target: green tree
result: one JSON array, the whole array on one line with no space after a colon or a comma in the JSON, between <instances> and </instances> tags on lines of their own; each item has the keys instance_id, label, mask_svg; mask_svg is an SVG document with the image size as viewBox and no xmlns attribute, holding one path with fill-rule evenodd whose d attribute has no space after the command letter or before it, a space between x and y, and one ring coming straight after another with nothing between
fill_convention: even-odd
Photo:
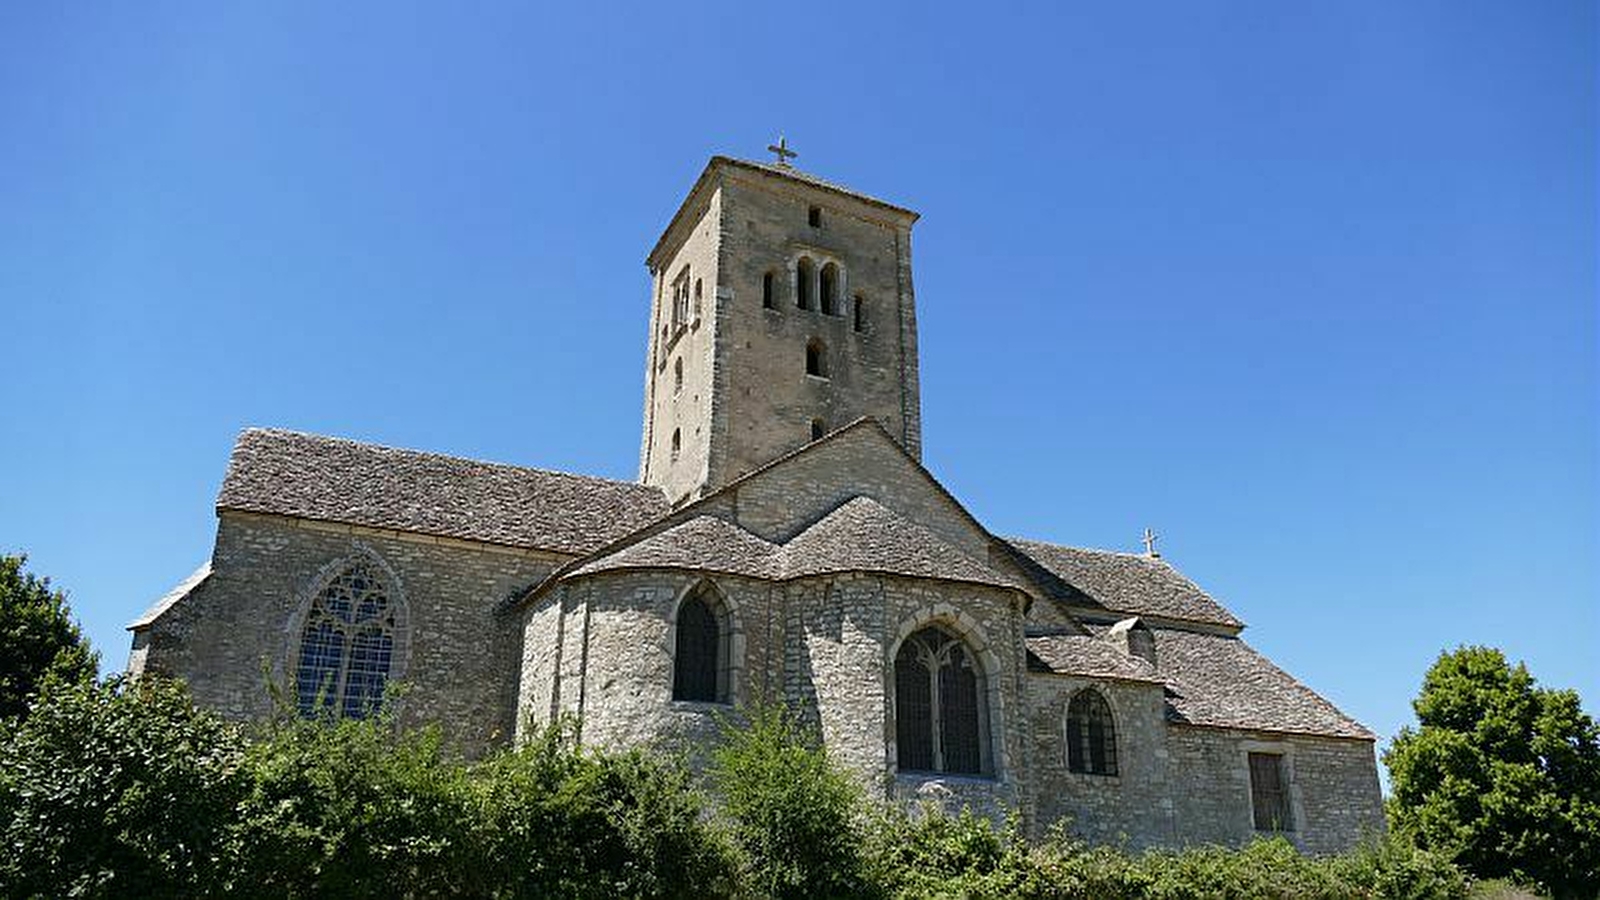
<instances>
[{"instance_id":1,"label":"green tree","mask_svg":"<svg viewBox=\"0 0 1600 900\"><path fill-rule=\"evenodd\" d=\"M98 661L71 616L65 593L51 589L49 580L24 571L26 557L21 555L0 555L0 718L19 716L26 712L29 697L35 694L48 676L76 682L95 678Z\"/></svg>"},{"instance_id":2,"label":"green tree","mask_svg":"<svg viewBox=\"0 0 1600 900\"><path fill-rule=\"evenodd\" d=\"M1391 776L1390 821L1395 832L1423 848L1443 853L1479 877L1535 882L1559 897L1593 897L1600 892L1600 731L1573 691L1539 688L1523 664L1510 665L1500 651L1484 647L1464 647L1442 654L1426 675L1420 694L1413 704L1420 727L1403 729L1383 757Z\"/></svg>"}]
</instances>

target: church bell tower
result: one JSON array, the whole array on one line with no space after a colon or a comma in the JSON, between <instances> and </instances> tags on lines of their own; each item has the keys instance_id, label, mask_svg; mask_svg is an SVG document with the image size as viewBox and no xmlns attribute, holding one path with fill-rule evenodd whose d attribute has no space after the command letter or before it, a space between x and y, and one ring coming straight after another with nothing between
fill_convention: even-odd
<instances>
[{"instance_id":1,"label":"church bell tower","mask_svg":"<svg viewBox=\"0 0 1600 900\"><path fill-rule=\"evenodd\" d=\"M793 153L780 141L778 164L765 164L713 156L647 258L653 296L646 373L640 481L661 487L675 504L699 497L862 416L874 417L914 456L920 458L920 406L915 309L911 272L910 233L918 214L803 173L787 164Z\"/></svg>"}]
</instances>

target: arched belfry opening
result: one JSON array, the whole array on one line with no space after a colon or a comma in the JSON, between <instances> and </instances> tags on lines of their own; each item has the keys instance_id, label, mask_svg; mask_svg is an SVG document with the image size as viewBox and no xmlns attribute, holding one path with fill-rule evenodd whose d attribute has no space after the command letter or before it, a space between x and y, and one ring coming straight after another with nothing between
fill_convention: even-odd
<instances>
[{"instance_id":1,"label":"arched belfry opening","mask_svg":"<svg viewBox=\"0 0 1600 900\"><path fill-rule=\"evenodd\" d=\"M819 287L821 312L825 315L832 316L839 315L840 300L839 296L840 286L840 274L838 265L831 261L824 264L821 268L819 278Z\"/></svg>"},{"instance_id":2,"label":"arched belfry opening","mask_svg":"<svg viewBox=\"0 0 1600 900\"><path fill-rule=\"evenodd\" d=\"M796 279L795 288L796 306L800 309L808 310L812 308L812 298L815 280L815 267L810 257L801 257L796 264Z\"/></svg>"}]
</instances>

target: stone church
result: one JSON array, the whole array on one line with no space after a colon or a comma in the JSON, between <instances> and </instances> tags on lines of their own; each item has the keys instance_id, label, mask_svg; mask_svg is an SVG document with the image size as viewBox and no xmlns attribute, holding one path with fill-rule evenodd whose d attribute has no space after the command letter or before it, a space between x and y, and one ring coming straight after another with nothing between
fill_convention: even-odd
<instances>
[{"instance_id":1,"label":"stone church","mask_svg":"<svg viewBox=\"0 0 1600 900\"><path fill-rule=\"evenodd\" d=\"M469 752L503 745L563 712L580 716L583 741L610 747L711 738L722 712L756 701L784 701L818 728L831 752L887 796L1017 811L1035 833L1064 818L1085 838L1142 846L1244 841L1264 832L1282 833L1309 852L1340 851L1383 824L1372 734L1241 640L1242 621L1158 556L1078 548L994 535L922 465L917 330L909 240L917 213L799 171L780 154L776 165L713 157L647 256L651 293L639 482L624 482L263 428L239 435L216 505L219 526L210 560L134 622L130 670L182 676L200 703L241 719L269 713L268 678L290 690L304 713L368 714L393 682L408 686L391 701L404 722L437 721Z\"/></svg>"}]
</instances>

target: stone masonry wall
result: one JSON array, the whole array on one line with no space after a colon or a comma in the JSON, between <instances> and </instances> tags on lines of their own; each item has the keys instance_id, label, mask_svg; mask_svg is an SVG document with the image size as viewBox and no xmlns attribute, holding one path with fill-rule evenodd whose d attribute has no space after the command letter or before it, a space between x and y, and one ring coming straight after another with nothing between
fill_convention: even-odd
<instances>
[{"instance_id":1,"label":"stone masonry wall","mask_svg":"<svg viewBox=\"0 0 1600 900\"><path fill-rule=\"evenodd\" d=\"M717 420L712 424L726 454L713 454L712 486L727 482L811 440L811 421L818 418L831 431L861 416L874 416L914 455L920 454L920 399L918 394L914 300L910 280L910 225L897 216L837 194L774 176L730 169L723 177L717 324ZM840 271L838 305L832 314L824 313L815 286L808 310L798 308L796 296L800 257L810 259L818 272L829 261ZM826 346L827 377L806 374L806 347L814 339ZM763 277L773 273L776 292L772 309L763 305ZM809 208L820 209L820 225L809 225ZM856 329L857 296L862 302L861 330Z\"/></svg>"},{"instance_id":2,"label":"stone masonry wall","mask_svg":"<svg viewBox=\"0 0 1600 900\"><path fill-rule=\"evenodd\" d=\"M870 497L938 535L975 559L986 559L990 541L953 500L933 486L914 464L889 448L882 435L867 426L839 435L822 445L740 483L732 501L737 524L770 541L785 541L856 495Z\"/></svg>"},{"instance_id":3,"label":"stone masonry wall","mask_svg":"<svg viewBox=\"0 0 1600 900\"><path fill-rule=\"evenodd\" d=\"M672 500L694 493L706 480L712 442L713 364L719 231L722 201L720 192L710 195L706 208L696 211L697 221L663 268L652 271L652 302L651 331L646 361L646 411L641 459L641 482L661 486ZM687 320L681 330L673 327L674 286L681 275L686 277L691 296ZM674 460L670 437L676 429L680 433L681 446ZM681 361L683 369L681 388L677 382L676 369Z\"/></svg>"},{"instance_id":4,"label":"stone masonry wall","mask_svg":"<svg viewBox=\"0 0 1600 900\"><path fill-rule=\"evenodd\" d=\"M408 686L398 710L404 723L438 722L468 753L507 743L513 732L519 637L512 621L496 615L495 607L510 594L531 587L560 562L561 556L507 550L415 535L400 536L367 529L224 511L220 517L211 578L156 620L145 637L145 670L177 676L187 680L198 702L237 719L264 718L272 709L265 678L290 687L295 663L290 658L298 638L294 624L334 563L369 550L395 577L390 589L404 600L407 621L396 656L406 667L400 679Z\"/></svg>"},{"instance_id":5,"label":"stone masonry wall","mask_svg":"<svg viewBox=\"0 0 1600 900\"><path fill-rule=\"evenodd\" d=\"M1032 749L1031 779L1036 800L1033 834L1042 836L1051 825L1064 818L1070 831L1091 841L1137 849L1172 844L1174 835L1174 802L1169 781L1169 755L1161 684L1030 673L1027 678ZM1113 776L1075 773L1068 770L1066 734L1067 712L1071 698L1085 687L1098 690L1112 708L1116 740L1117 774Z\"/></svg>"},{"instance_id":6,"label":"stone masonry wall","mask_svg":"<svg viewBox=\"0 0 1600 900\"><path fill-rule=\"evenodd\" d=\"M1175 801L1176 844L1217 843L1243 844L1257 835L1253 824L1247 754L1253 751L1285 754L1288 772L1294 830L1284 835L1308 853L1333 853L1348 849L1369 834L1382 832L1384 821L1373 746L1370 741L1240 731L1172 725L1168 730L1172 795Z\"/></svg>"},{"instance_id":7,"label":"stone masonry wall","mask_svg":"<svg viewBox=\"0 0 1600 900\"><path fill-rule=\"evenodd\" d=\"M777 584L722 575L707 578L731 608L733 698L740 704L779 694L820 730L831 752L878 791L895 782L900 796L941 798L959 795L992 812L1021 801L1025 793L1018 780L1026 773L1027 729L1020 692L1022 673L1020 596L998 589L870 575L844 575ZM584 741L612 747L705 740L715 735L718 715L734 712L729 705L672 701L673 614L680 597L704 579L696 574L671 570L634 570L599 574L563 585L526 613L521 705L533 725L548 719L550 707L582 715ZM985 666L994 779L895 774L892 662L900 641L914 629L937 622L962 635Z\"/></svg>"}]
</instances>

